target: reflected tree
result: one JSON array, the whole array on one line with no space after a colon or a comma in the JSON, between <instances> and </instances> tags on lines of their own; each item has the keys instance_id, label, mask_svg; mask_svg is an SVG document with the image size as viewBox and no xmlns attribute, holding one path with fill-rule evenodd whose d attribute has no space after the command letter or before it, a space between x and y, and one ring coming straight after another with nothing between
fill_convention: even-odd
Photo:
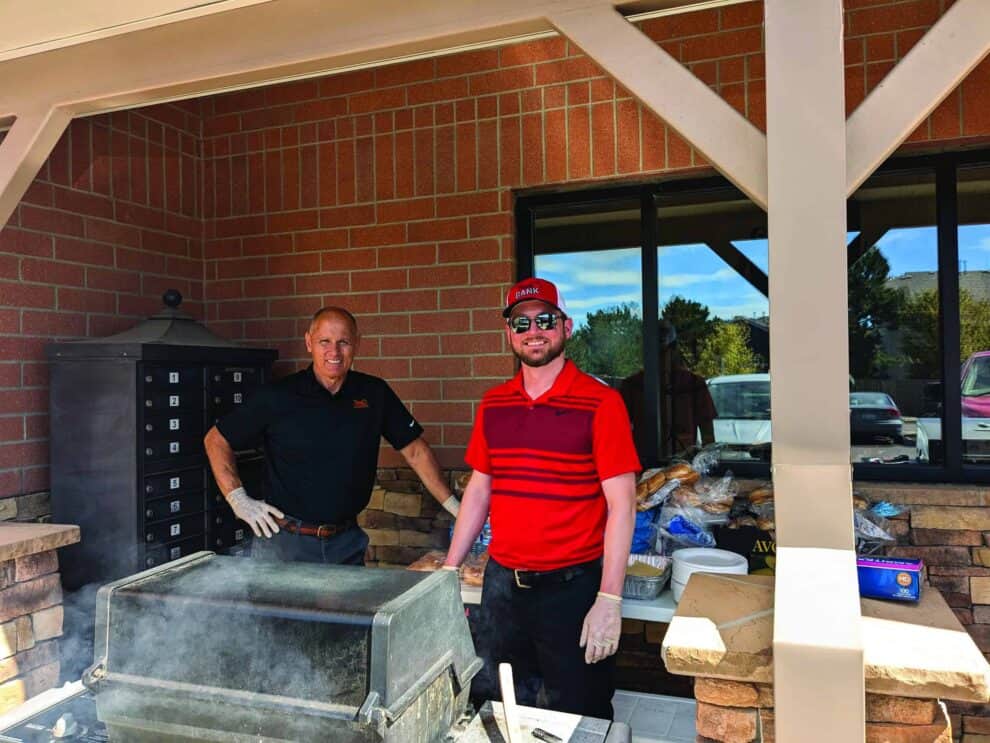
<instances>
[{"instance_id":1,"label":"reflected tree","mask_svg":"<svg viewBox=\"0 0 990 743\"><path fill-rule=\"evenodd\" d=\"M856 379L876 379L884 377L889 366L897 361L882 352L882 340L885 331L897 325L905 301L903 292L887 285L891 265L879 249L874 248L867 251L848 269L849 373Z\"/></svg>"},{"instance_id":2,"label":"reflected tree","mask_svg":"<svg viewBox=\"0 0 990 743\"><path fill-rule=\"evenodd\" d=\"M754 352L749 344L749 327L742 321L727 321L715 320L712 330L701 344L698 359L694 371L707 378L726 375L754 373L766 370L766 360Z\"/></svg>"},{"instance_id":3,"label":"reflected tree","mask_svg":"<svg viewBox=\"0 0 990 743\"><path fill-rule=\"evenodd\" d=\"M626 303L590 313L585 323L575 330L567 346L567 355L584 371L602 378L611 383L630 375L642 367L642 317L636 304Z\"/></svg>"},{"instance_id":4,"label":"reflected tree","mask_svg":"<svg viewBox=\"0 0 990 743\"><path fill-rule=\"evenodd\" d=\"M701 345L711 334L714 328L714 321L710 318L709 307L698 302L675 294L664 306L661 312L661 318L671 323L676 330L678 343L683 360L688 368L694 369L698 360Z\"/></svg>"},{"instance_id":5,"label":"reflected tree","mask_svg":"<svg viewBox=\"0 0 990 743\"><path fill-rule=\"evenodd\" d=\"M940 356L938 293L934 290L926 290L906 299L903 306L900 324L904 331L902 348L909 361L913 375L918 378L938 379L941 374ZM960 335L960 360L967 359L973 352L990 349L990 300L978 299L965 289L959 288Z\"/></svg>"}]
</instances>

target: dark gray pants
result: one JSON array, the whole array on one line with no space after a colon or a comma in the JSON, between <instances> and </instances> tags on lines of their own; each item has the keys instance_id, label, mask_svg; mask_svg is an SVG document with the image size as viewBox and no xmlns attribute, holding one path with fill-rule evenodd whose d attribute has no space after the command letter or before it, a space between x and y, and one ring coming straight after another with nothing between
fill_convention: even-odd
<instances>
[{"instance_id":1,"label":"dark gray pants","mask_svg":"<svg viewBox=\"0 0 990 743\"><path fill-rule=\"evenodd\" d=\"M359 527L355 526L330 538L321 538L290 533L283 529L271 538L255 537L252 542L251 553L252 558L273 561L295 561L327 564L364 565L365 552L369 542L368 535Z\"/></svg>"}]
</instances>

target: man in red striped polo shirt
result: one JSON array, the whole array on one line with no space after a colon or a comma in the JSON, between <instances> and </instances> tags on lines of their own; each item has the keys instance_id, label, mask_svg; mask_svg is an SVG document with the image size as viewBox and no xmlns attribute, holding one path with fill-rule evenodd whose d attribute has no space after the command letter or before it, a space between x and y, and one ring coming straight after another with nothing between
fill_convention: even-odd
<instances>
[{"instance_id":1,"label":"man in red striped polo shirt","mask_svg":"<svg viewBox=\"0 0 990 743\"><path fill-rule=\"evenodd\" d=\"M492 535L481 606L485 629L478 633L477 646L486 666L472 691L476 697L497 697L496 671L498 662L511 662L516 678L516 695L521 703L535 706L538 681L542 679L548 708L611 720L611 698L614 692L614 657L621 630L621 594L635 517L635 475L640 469L626 409L618 392L579 370L562 352L573 328L558 288L549 281L533 277L517 283L508 293L503 315L507 320L507 338L522 367L516 377L488 391L480 404L465 459L474 470L465 491L445 567L456 568L464 558L490 512Z\"/></svg>"}]
</instances>

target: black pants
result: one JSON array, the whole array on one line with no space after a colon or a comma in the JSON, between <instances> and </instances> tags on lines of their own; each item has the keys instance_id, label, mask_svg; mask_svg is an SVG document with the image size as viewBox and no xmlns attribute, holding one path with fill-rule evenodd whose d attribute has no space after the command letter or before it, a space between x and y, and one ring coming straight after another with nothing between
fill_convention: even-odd
<instances>
[{"instance_id":1,"label":"black pants","mask_svg":"<svg viewBox=\"0 0 990 743\"><path fill-rule=\"evenodd\" d=\"M537 695L542 681L547 709L611 720L613 716L611 701L614 691L615 656L610 657L596 664L586 664L579 642L584 619L595 600L601 578L601 565L595 565L566 582L541 584L532 588L518 588L513 572L490 559L485 572L481 609L481 621L476 624L476 647L485 665L472 684L472 699L501 699L498 682L498 663L512 663L517 703L537 707Z\"/></svg>"}]
</instances>

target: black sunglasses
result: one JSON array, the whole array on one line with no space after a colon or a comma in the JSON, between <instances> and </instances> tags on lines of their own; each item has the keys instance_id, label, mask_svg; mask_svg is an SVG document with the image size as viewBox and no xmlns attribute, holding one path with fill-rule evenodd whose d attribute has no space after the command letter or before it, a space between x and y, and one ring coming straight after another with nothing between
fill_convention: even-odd
<instances>
[{"instance_id":1,"label":"black sunglasses","mask_svg":"<svg viewBox=\"0 0 990 743\"><path fill-rule=\"evenodd\" d=\"M509 318L508 324L515 334L521 334L527 332L534 321L538 329L544 331L550 330L555 328L558 320L564 316L548 312L538 314L533 318L523 315L516 316Z\"/></svg>"}]
</instances>

